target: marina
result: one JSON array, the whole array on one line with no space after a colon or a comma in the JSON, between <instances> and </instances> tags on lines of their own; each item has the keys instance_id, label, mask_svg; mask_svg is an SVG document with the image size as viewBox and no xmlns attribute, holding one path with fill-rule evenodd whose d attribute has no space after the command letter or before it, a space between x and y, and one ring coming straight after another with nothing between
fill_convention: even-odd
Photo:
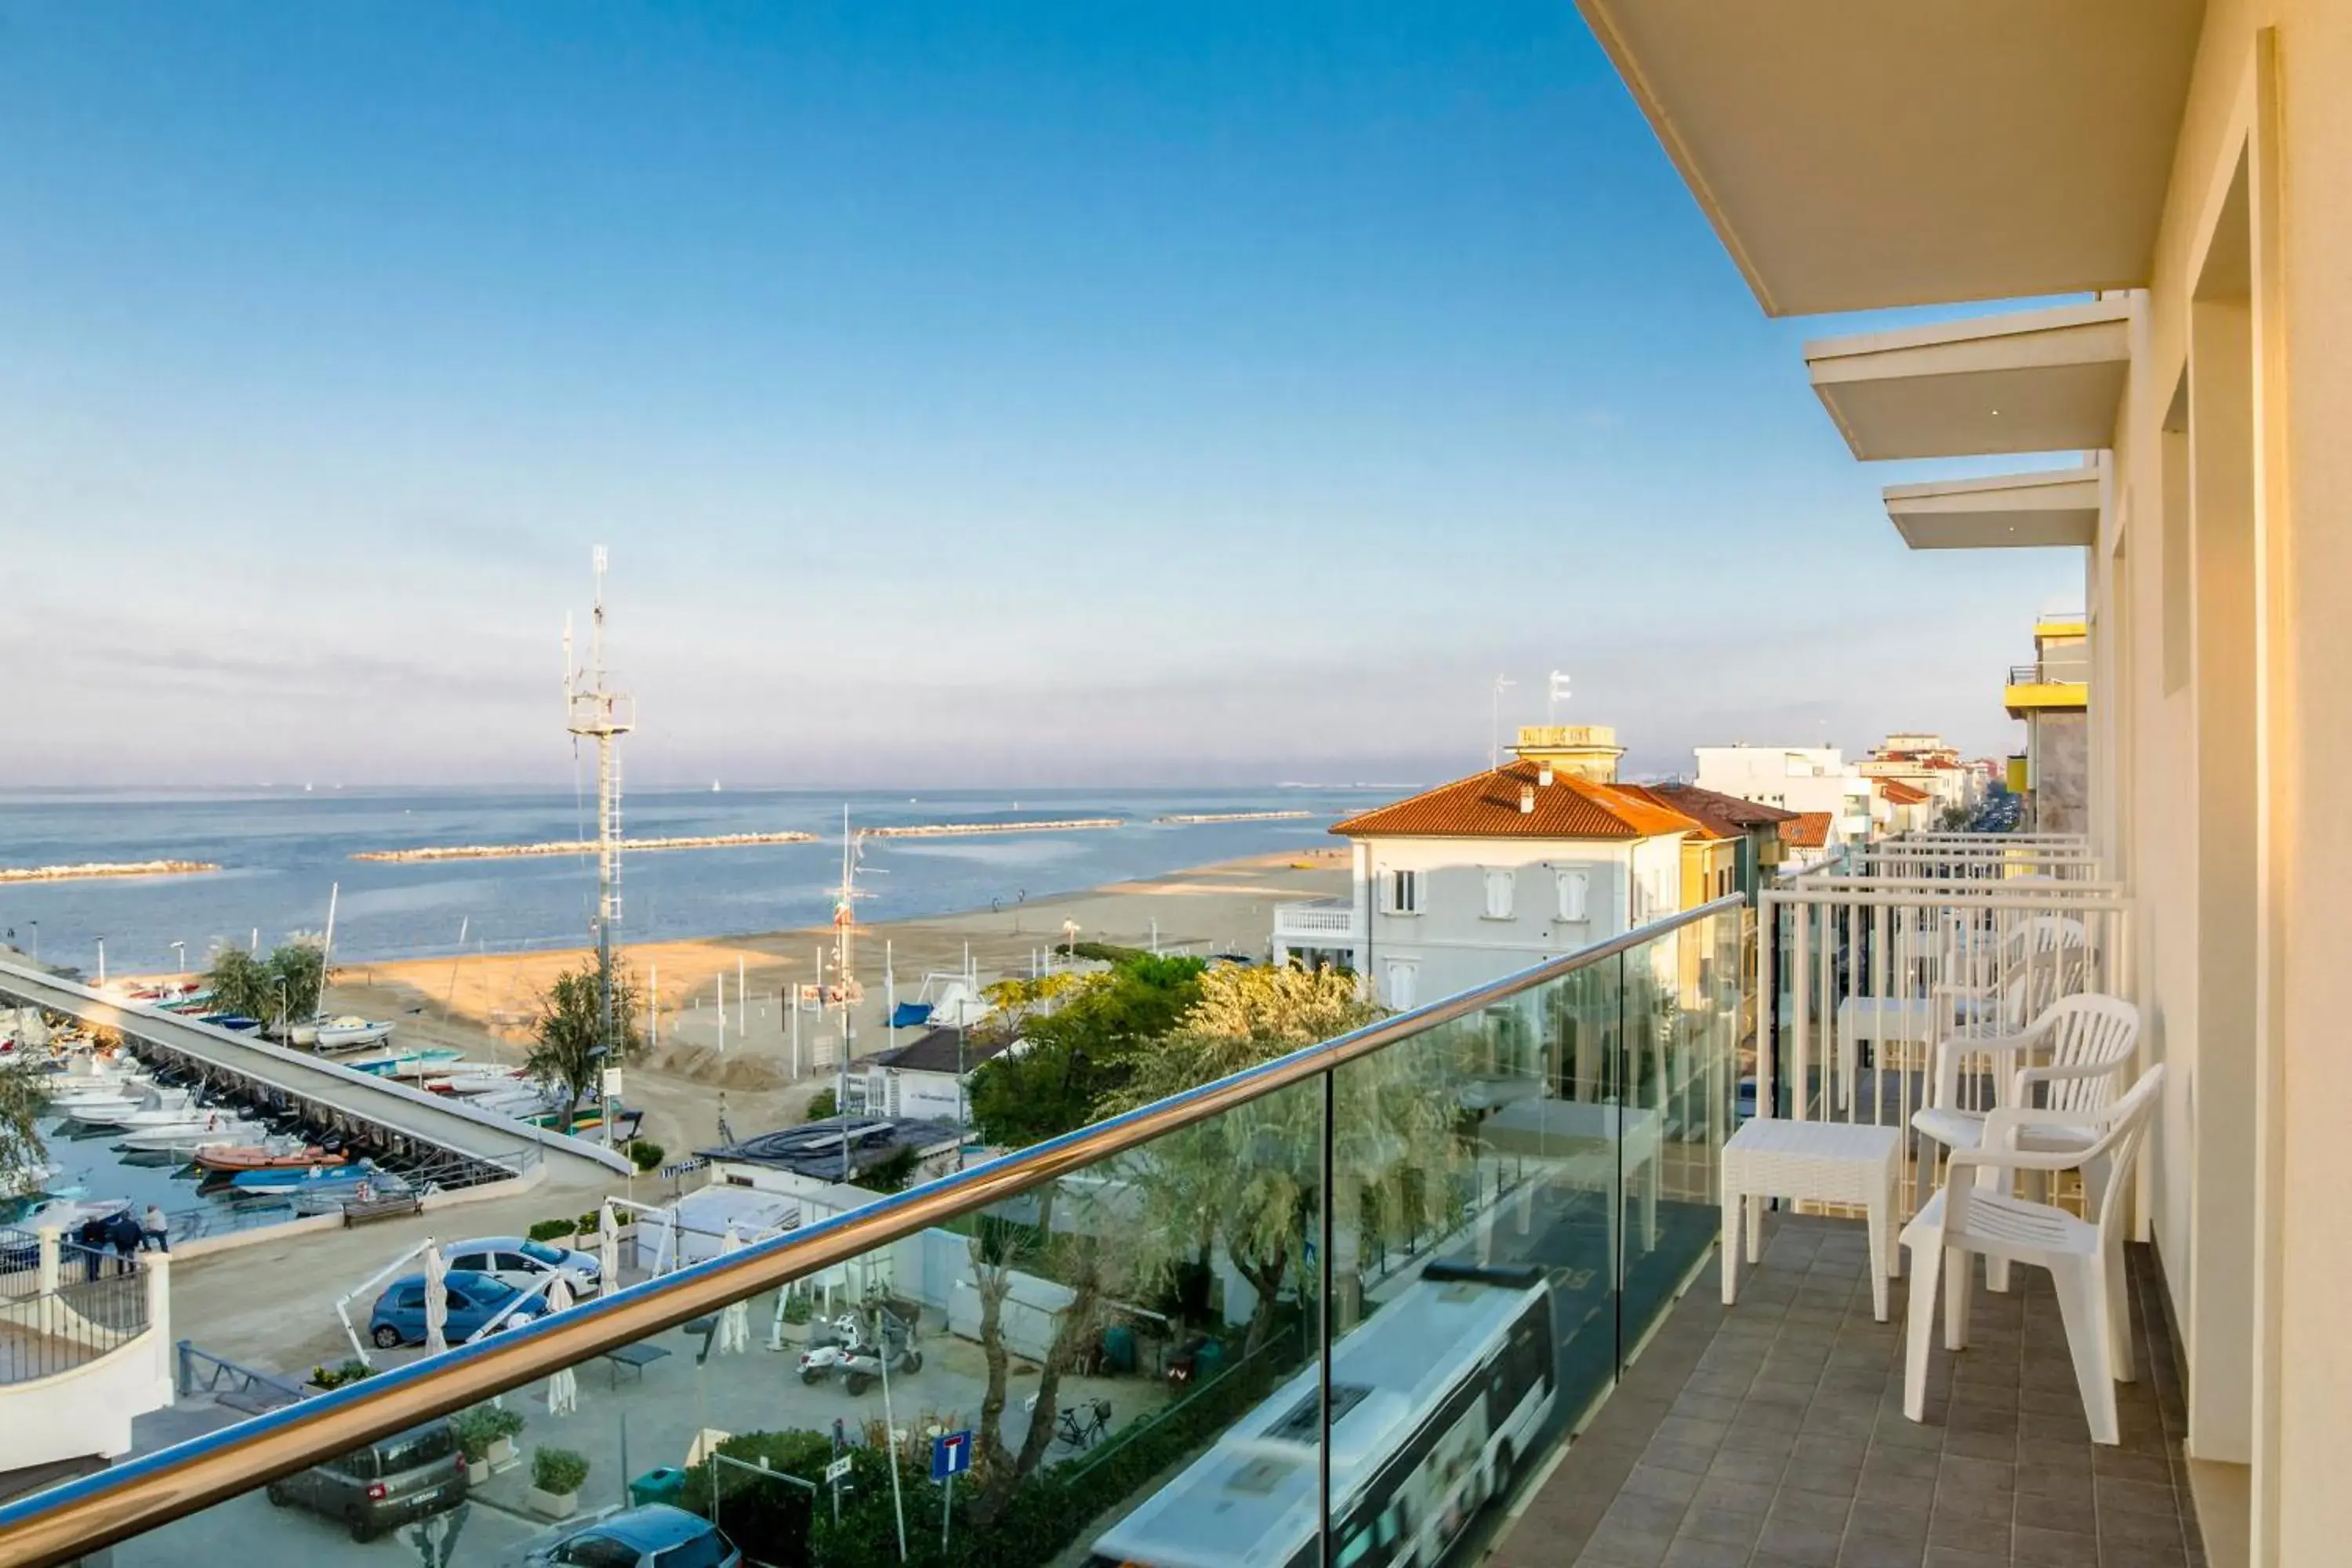
<instances>
[{"instance_id":1,"label":"marina","mask_svg":"<svg viewBox=\"0 0 2352 1568\"><path fill-rule=\"evenodd\" d=\"M448 1183L466 1184L519 1177L542 1163L626 1173L630 1163L611 1151L356 1067L161 1010L115 1002L99 992L25 964L0 961L0 994L120 1034L126 1049L145 1067L179 1077L188 1089L143 1088L130 1097L111 1094L98 1103L65 1101L79 1119L151 1117L162 1125L163 1110L181 1110L199 1097L220 1097L297 1121L307 1130L444 1173Z\"/></svg>"}]
</instances>

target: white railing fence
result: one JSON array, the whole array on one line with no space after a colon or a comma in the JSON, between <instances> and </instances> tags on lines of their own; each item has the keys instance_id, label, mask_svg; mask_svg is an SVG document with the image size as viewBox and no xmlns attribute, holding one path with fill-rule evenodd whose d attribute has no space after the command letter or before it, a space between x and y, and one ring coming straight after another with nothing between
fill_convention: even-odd
<instances>
[{"instance_id":1,"label":"white railing fence","mask_svg":"<svg viewBox=\"0 0 2352 1568\"><path fill-rule=\"evenodd\" d=\"M1346 900L1320 900L1310 902L1276 904L1275 931L1277 936L1354 936L1358 927L1353 903Z\"/></svg>"},{"instance_id":2,"label":"white railing fence","mask_svg":"<svg viewBox=\"0 0 2352 1568\"><path fill-rule=\"evenodd\" d=\"M2016 844L1958 845L1924 874L1814 874L1796 878L1759 896L1759 994L1766 1014L1758 1037L1758 1114L1902 1127L1933 1098L1937 1049L1948 1042L2019 1032L2060 995L2088 992L2130 996L2128 900L2121 885L2099 879L2096 860L2044 860L2039 872L2003 874ZM1931 1187L1935 1145L1906 1134L1905 1216ZM1961 1105L1982 1110L1991 1098L1990 1058L1961 1058ZM1849 863L1887 865L1875 847Z\"/></svg>"}]
</instances>

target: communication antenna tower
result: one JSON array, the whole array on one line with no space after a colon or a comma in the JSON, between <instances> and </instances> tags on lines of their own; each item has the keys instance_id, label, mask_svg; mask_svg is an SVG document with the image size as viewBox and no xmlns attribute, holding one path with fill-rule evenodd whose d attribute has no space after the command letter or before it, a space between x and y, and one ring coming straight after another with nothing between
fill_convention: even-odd
<instances>
[{"instance_id":1,"label":"communication antenna tower","mask_svg":"<svg viewBox=\"0 0 2352 1568\"><path fill-rule=\"evenodd\" d=\"M842 1123L843 1181L847 1182L852 1174L849 1159L848 1069L854 1037L853 1004L863 996L853 976L856 900L873 894L855 886L864 852L864 833L852 833L848 805L843 806L842 880L837 889L835 913L835 966L841 1004L841 1038L837 1059L836 1110Z\"/></svg>"},{"instance_id":2,"label":"communication antenna tower","mask_svg":"<svg viewBox=\"0 0 2352 1568\"><path fill-rule=\"evenodd\" d=\"M592 739L596 746L598 786L598 903L594 923L598 965L600 1023L597 1058L604 1144L611 1146L619 1107L602 1094L604 1062L609 1059L615 1037L612 962L614 934L621 921L621 770L615 741L635 728L633 699L608 689L604 667L603 585L607 565L606 546L594 545L592 558L595 586L589 661L585 669L573 667L569 617L564 637L565 689L568 731L576 739Z\"/></svg>"}]
</instances>

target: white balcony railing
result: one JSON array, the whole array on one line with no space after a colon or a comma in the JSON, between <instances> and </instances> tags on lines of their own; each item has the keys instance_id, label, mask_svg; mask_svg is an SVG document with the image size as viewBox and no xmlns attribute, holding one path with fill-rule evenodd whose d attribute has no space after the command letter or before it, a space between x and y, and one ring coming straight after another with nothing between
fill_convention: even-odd
<instances>
[{"instance_id":1,"label":"white balcony railing","mask_svg":"<svg viewBox=\"0 0 2352 1568\"><path fill-rule=\"evenodd\" d=\"M1883 852L1855 853L1830 871L1795 876L1760 896L1759 992L1772 1005L1772 1021L1759 1034L1759 1113L1902 1127L1932 1092L1932 1068L1938 1045L1964 1030L2013 1032L2061 994L2087 991L2130 996L2127 896L2079 842L1979 835L1897 841ZM1906 1138L1905 1213L1932 1189L1932 1174L1915 1168L1916 1141ZM1990 1092L1984 1062L1972 1062L1962 1081L1970 1098Z\"/></svg>"},{"instance_id":2,"label":"white balcony railing","mask_svg":"<svg viewBox=\"0 0 2352 1568\"><path fill-rule=\"evenodd\" d=\"M1329 944L1336 940L1348 942L1360 939L1362 932L1353 901L1343 898L1279 903L1274 909L1276 939Z\"/></svg>"}]
</instances>

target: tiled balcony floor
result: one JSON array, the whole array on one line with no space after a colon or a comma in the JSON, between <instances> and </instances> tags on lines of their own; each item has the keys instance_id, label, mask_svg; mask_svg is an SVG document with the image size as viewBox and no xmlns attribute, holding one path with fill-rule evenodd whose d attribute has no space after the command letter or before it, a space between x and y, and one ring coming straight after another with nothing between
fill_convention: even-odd
<instances>
[{"instance_id":1,"label":"tiled balcony floor","mask_svg":"<svg viewBox=\"0 0 2352 1568\"><path fill-rule=\"evenodd\" d=\"M1970 1349L1956 1356L1942 1351L1940 1313L1926 1424L1912 1424L1901 1413L1905 1281L1894 1281L1892 1321L1874 1323L1859 1223L1788 1216L1769 1231L1764 1264L1747 1274L1737 1308L1724 1310L1712 1262L1672 1313L1601 1412L1507 1528L1491 1561L1503 1568L2201 1568L2204 1559L2179 1449L2183 1409L2151 1256L2132 1249L2137 1383L2117 1385L2123 1444L2106 1448L2090 1443L2047 1273L2020 1268L2006 1296L1976 1286Z\"/></svg>"}]
</instances>

